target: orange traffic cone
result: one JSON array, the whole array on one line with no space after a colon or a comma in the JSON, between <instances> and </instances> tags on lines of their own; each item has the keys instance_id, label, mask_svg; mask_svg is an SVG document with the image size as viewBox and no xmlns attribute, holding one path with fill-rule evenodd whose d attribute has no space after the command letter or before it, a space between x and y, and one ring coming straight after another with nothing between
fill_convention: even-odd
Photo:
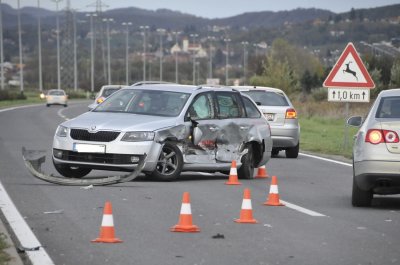
<instances>
[{"instance_id":1,"label":"orange traffic cone","mask_svg":"<svg viewBox=\"0 0 400 265\"><path fill-rule=\"evenodd\" d=\"M285 205L280 202L278 187L277 178L276 176L272 176L269 195L267 200L264 204L264 205L273 206L283 206Z\"/></svg>"},{"instance_id":2,"label":"orange traffic cone","mask_svg":"<svg viewBox=\"0 0 400 265\"><path fill-rule=\"evenodd\" d=\"M241 185L241 184L238 180L237 169L236 162L237 161L233 160L231 166L228 182L225 182L226 185Z\"/></svg>"},{"instance_id":3,"label":"orange traffic cone","mask_svg":"<svg viewBox=\"0 0 400 265\"><path fill-rule=\"evenodd\" d=\"M190 201L190 197L189 192L184 192L183 195L181 208L179 220L178 224L172 227L171 227L170 231L175 232L200 232L199 226L193 225L192 220L191 208Z\"/></svg>"},{"instance_id":4,"label":"orange traffic cone","mask_svg":"<svg viewBox=\"0 0 400 265\"><path fill-rule=\"evenodd\" d=\"M267 178L269 177L267 172L266 167L265 165L258 167L258 169L256 175L255 174L254 178Z\"/></svg>"},{"instance_id":5,"label":"orange traffic cone","mask_svg":"<svg viewBox=\"0 0 400 265\"><path fill-rule=\"evenodd\" d=\"M110 202L106 202L104 208L102 222L99 237L94 240L90 241L92 242L111 243L119 243L124 242L118 238L115 238L114 224L113 222L112 207Z\"/></svg>"},{"instance_id":6,"label":"orange traffic cone","mask_svg":"<svg viewBox=\"0 0 400 265\"><path fill-rule=\"evenodd\" d=\"M240 218L235 220L235 222L240 223L250 223L254 224L259 222L253 218L252 210L252 206L251 199L250 189L246 188L244 191L243 199L242 204L240 215Z\"/></svg>"}]
</instances>

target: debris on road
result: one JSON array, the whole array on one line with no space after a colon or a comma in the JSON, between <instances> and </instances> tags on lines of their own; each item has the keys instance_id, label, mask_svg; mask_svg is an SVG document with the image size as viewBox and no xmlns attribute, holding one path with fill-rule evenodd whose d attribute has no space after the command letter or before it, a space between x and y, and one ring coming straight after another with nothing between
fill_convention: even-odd
<instances>
[{"instance_id":1,"label":"debris on road","mask_svg":"<svg viewBox=\"0 0 400 265\"><path fill-rule=\"evenodd\" d=\"M17 247L17 252L20 253L25 253L27 251L37 251L39 250L41 246L33 247L30 248L26 247L21 246Z\"/></svg>"},{"instance_id":2,"label":"debris on road","mask_svg":"<svg viewBox=\"0 0 400 265\"><path fill-rule=\"evenodd\" d=\"M87 190L93 189L94 186L92 185L87 185L89 186L81 187L80 188L80 189Z\"/></svg>"},{"instance_id":3,"label":"debris on road","mask_svg":"<svg viewBox=\"0 0 400 265\"><path fill-rule=\"evenodd\" d=\"M26 150L25 147L22 147L22 155L26 166L30 173L35 177L44 181L49 182L55 184L75 186L86 186L95 185L97 186L108 185L127 182L134 180L140 174L144 167L147 155L145 154L139 160L137 168L132 172L128 174L121 176L114 176L94 178L87 179L69 178L60 177L49 175L44 174L41 170L41 165L45 162L46 156L46 151L42 150Z\"/></svg>"},{"instance_id":4,"label":"debris on road","mask_svg":"<svg viewBox=\"0 0 400 265\"><path fill-rule=\"evenodd\" d=\"M223 234L218 233L215 235L211 237L214 239L225 239L225 236Z\"/></svg>"},{"instance_id":5,"label":"debris on road","mask_svg":"<svg viewBox=\"0 0 400 265\"><path fill-rule=\"evenodd\" d=\"M62 210L48 211L42 212L45 214L63 214L64 212L64 210L60 209Z\"/></svg>"}]
</instances>

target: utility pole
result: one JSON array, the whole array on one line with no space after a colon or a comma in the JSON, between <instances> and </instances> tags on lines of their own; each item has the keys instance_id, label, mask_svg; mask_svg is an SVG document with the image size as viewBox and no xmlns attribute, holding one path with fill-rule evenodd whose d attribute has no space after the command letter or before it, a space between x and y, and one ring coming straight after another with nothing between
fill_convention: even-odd
<instances>
[{"instance_id":1,"label":"utility pole","mask_svg":"<svg viewBox=\"0 0 400 265\"><path fill-rule=\"evenodd\" d=\"M60 39L59 20L59 13L58 15L59 8L58 4L63 0L51 0L56 3L56 24L57 42L57 89L60 90L61 88L61 72L60 61Z\"/></svg>"},{"instance_id":2,"label":"utility pole","mask_svg":"<svg viewBox=\"0 0 400 265\"><path fill-rule=\"evenodd\" d=\"M160 28L158 29L157 30L158 34L159 32L160 38L160 55L159 53L160 57L160 81L162 81L163 77L163 40L162 38L166 30L161 28Z\"/></svg>"},{"instance_id":3,"label":"utility pole","mask_svg":"<svg viewBox=\"0 0 400 265\"><path fill-rule=\"evenodd\" d=\"M90 13L92 14L86 14L87 17L90 17L90 21L91 39L91 93L95 92L94 91L94 39L95 35L93 29L93 17L95 17L98 15L94 13Z\"/></svg>"},{"instance_id":4,"label":"utility pole","mask_svg":"<svg viewBox=\"0 0 400 265\"><path fill-rule=\"evenodd\" d=\"M243 45L243 70L244 78L243 85L246 85L247 77L247 45L250 44L246 41L244 41L240 43Z\"/></svg>"},{"instance_id":5,"label":"utility pole","mask_svg":"<svg viewBox=\"0 0 400 265\"><path fill-rule=\"evenodd\" d=\"M178 52L175 52L175 83L178 83ZM175 41L177 46L179 47L178 42L178 35L182 32L172 32L175 36Z\"/></svg>"},{"instance_id":6,"label":"utility pole","mask_svg":"<svg viewBox=\"0 0 400 265\"><path fill-rule=\"evenodd\" d=\"M0 65L1 77L1 90L4 90L4 58L3 41L3 30L2 13L2 0L0 0L0 59L1 67Z\"/></svg>"},{"instance_id":7,"label":"utility pole","mask_svg":"<svg viewBox=\"0 0 400 265\"><path fill-rule=\"evenodd\" d=\"M21 31L21 27L20 8L20 0L18 0L18 27L19 45L19 55L20 73L20 92L23 96L24 90L24 86L23 69L23 60L22 55L23 57L22 50L22 42Z\"/></svg>"},{"instance_id":8,"label":"utility pole","mask_svg":"<svg viewBox=\"0 0 400 265\"><path fill-rule=\"evenodd\" d=\"M193 51L193 74L192 72L193 78L193 85L197 84L196 83L196 53L194 49L195 49L196 40L197 39L195 38L199 36L198 34L190 34L190 37L194 38L193 39L193 49L192 47Z\"/></svg>"},{"instance_id":9,"label":"utility pole","mask_svg":"<svg viewBox=\"0 0 400 265\"><path fill-rule=\"evenodd\" d=\"M41 38L41 17L39 13L38 18L38 60L39 66L38 64L39 70L39 91L42 92L43 90L42 73L42 63ZM40 7L40 0L37 0L37 3L39 9Z\"/></svg>"},{"instance_id":10,"label":"utility pole","mask_svg":"<svg viewBox=\"0 0 400 265\"><path fill-rule=\"evenodd\" d=\"M107 40L107 60L108 80L108 84L111 85L111 67L110 50L110 32L109 23L115 21L111 18L106 18L102 20L105 22L106 22L107 30L106 28Z\"/></svg>"},{"instance_id":11,"label":"utility pole","mask_svg":"<svg viewBox=\"0 0 400 265\"><path fill-rule=\"evenodd\" d=\"M229 42L232 40L228 38L224 39L224 40L226 43L226 58L225 75L225 85L228 85L229 75L229 69L228 71L229 64Z\"/></svg>"},{"instance_id":12,"label":"utility pole","mask_svg":"<svg viewBox=\"0 0 400 265\"><path fill-rule=\"evenodd\" d=\"M128 87L129 83L129 26L133 24L130 22L123 22L122 25L126 26L126 53L125 57L126 61L126 84Z\"/></svg>"}]
</instances>

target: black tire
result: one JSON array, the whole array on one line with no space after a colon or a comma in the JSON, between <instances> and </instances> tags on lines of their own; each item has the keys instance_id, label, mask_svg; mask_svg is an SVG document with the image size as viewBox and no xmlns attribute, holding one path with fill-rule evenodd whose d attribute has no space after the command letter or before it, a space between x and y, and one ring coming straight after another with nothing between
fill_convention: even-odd
<instances>
[{"instance_id":1,"label":"black tire","mask_svg":"<svg viewBox=\"0 0 400 265\"><path fill-rule=\"evenodd\" d=\"M276 148L273 148L271 152L271 156L274 157L278 156L280 150Z\"/></svg>"},{"instance_id":2,"label":"black tire","mask_svg":"<svg viewBox=\"0 0 400 265\"><path fill-rule=\"evenodd\" d=\"M157 163L156 169L151 173L151 177L159 180L166 181L171 181L176 179L181 173L183 166L183 159L182 154L179 148L175 145L171 143L165 143Z\"/></svg>"},{"instance_id":3,"label":"black tire","mask_svg":"<svg viewBox=\"0 0 400 265\"><path fill-rule=\"evenodd\" d=\"M46 107L50 107L50 104L46 104Z\"/></svg>"},{"instance_id":4,"label":"black tire","mask_svg":"<svg viewBox=\"0 0 400 265\"><path fill-rule=\"evenodd\" d=\"M297 158L299 153L299 142L295 147L286 149L285 151L286 155L286 158Z\"/></svg>"},{"instance_id":5,"label":"black tire","mask_svg":"<svg viewBox=\"0 0 400 265\"><path fill-rule=\"evenodd\" d=\"M359 188L355 180L354 173L354 161L353 164L353 178L352 197L352 205L356 207L367 207L371 206L372 198L373 198L373 194L372 190L370 190L366 191Z\"/></svg>"},{"instance_id":6,"label":"black tire","mask_svg":"<svg viewBox=\"0 0 400 265\"><path fill-rule=\"evenodd\" d=\"M69 105L65 104L64 107L67 107Z\"/></svg>"},{"instance_id":7,"label":"black tire","mask_svg":"<svg viewBox=\"0 0 400 265\"><path fill-rule=\"evenodd\" d=\"M76 167L72 167L68 165L62 164L57 164L53 162L54 165L56 169L59 173L65 177L70 178L81 178L85 176L90 173L92 169L88 168Z\"/></svg>"},{"instance_id":8,"label":"black tire","mask_svg":"<svg viewBox=\"0 0 400 265\"><path fill-rule=\"evenodd\" d=\"M241 179L250 179L254 178L254 165L253 148L251 144L250 144L245 148L248 148L248 153L243 156L241 160L242 165L241 166L238 170L238 177Z\"/></svg>"}]
</instances>

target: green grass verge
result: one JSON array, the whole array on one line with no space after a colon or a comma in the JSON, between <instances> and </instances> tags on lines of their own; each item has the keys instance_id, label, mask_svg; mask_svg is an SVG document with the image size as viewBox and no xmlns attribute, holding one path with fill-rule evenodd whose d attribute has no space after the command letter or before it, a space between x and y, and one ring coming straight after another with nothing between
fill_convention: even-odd
<instances>
[{"instance_id":1,"label":"green grass verge","mask_svg":"<svg viewBox=\"0 0 400 265\"><path fill-rule=\"evenodd\" d=\"M340 155L350 159L352 156L353 136L357 133L358 128L347 126L347 145L345 145L345 137L346 133L345 120L341 119L337 119L317 117L310 118L300 118L299 120L301 128L301 133L300 146L301 150L314 152L335 155Z\"/></svg>"},{"instance_id":2,"label":"green grass verge","mask_svg":"<svg viewBox=\"0 0 400 265\"><path fill-rule=\"evenodd\" d=\"M8 263L11 259L9 255L4 250L9 247L7 244L5 238L7 236L1 233L0 234L0 265L4 265L8 264Z\"/></svg>"}]
</instances>

